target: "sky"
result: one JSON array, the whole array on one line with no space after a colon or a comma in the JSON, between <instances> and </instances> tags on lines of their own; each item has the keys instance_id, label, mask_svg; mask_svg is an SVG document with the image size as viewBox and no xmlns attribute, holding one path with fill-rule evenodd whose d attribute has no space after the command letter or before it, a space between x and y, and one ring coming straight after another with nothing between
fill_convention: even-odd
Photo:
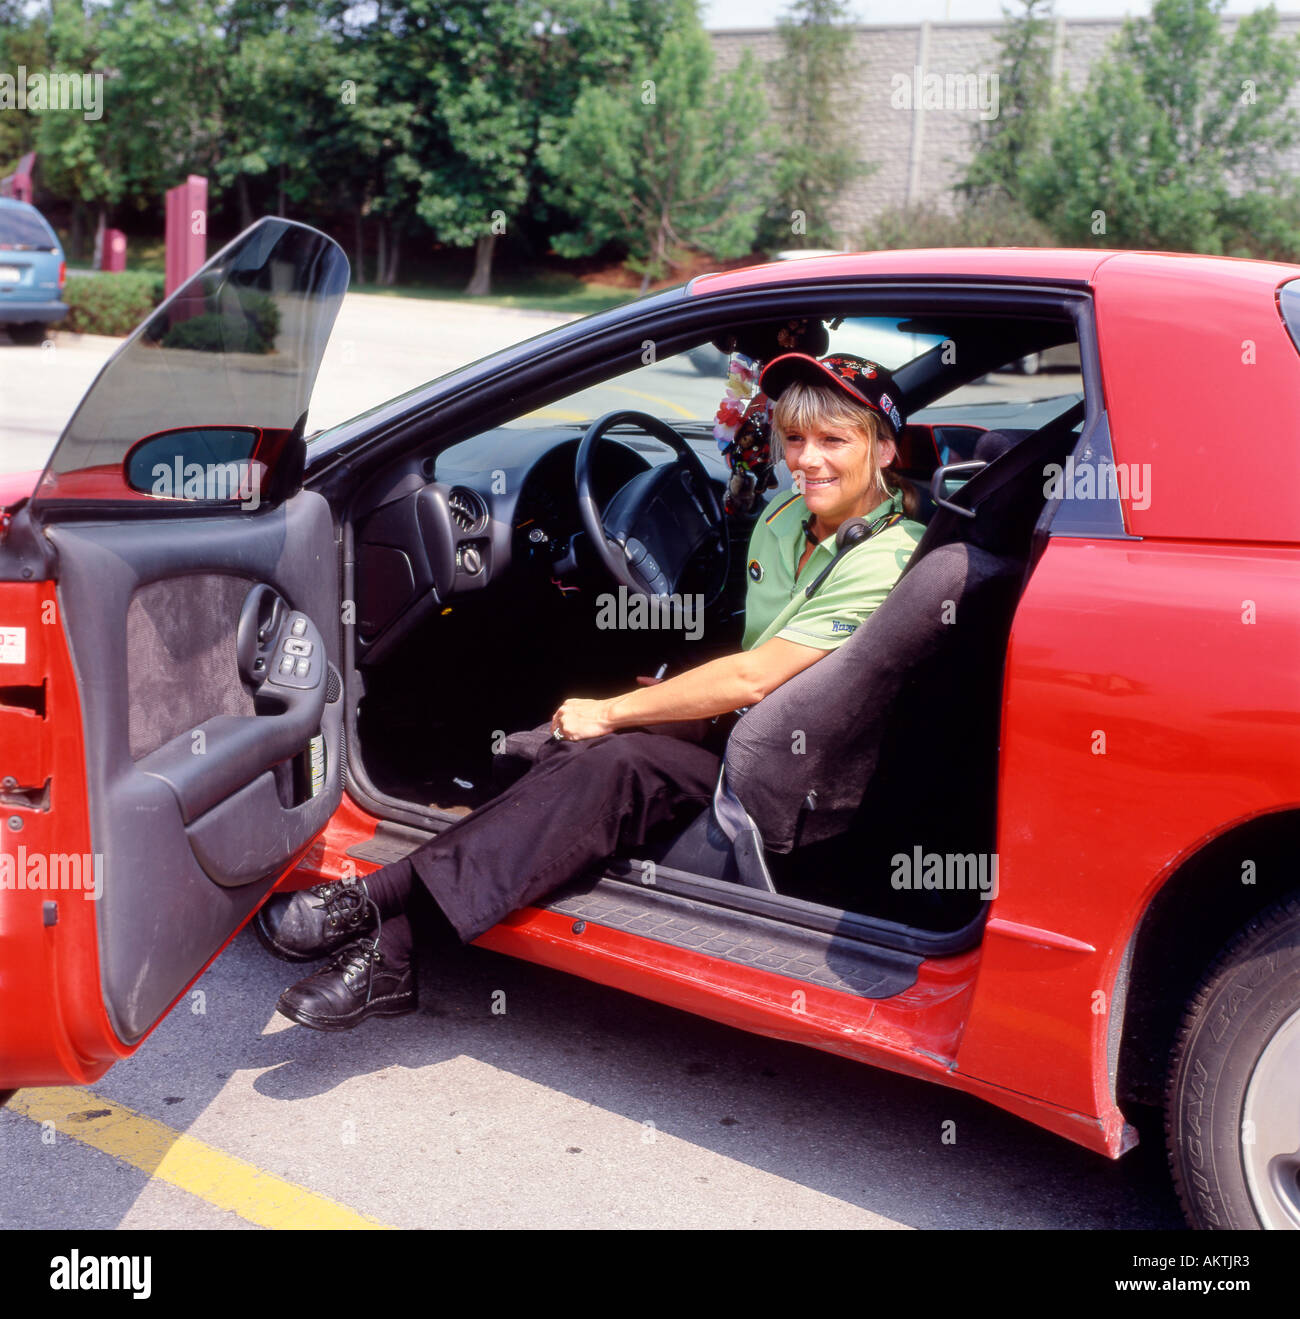
<instances>
[{"instance_id":1,"label":"sky","mask_svg":"<svg viewBox=\"0 0 1300 1319\"><path fill-rule=\"evenodd\" d=\"M852 7L861 23L912 23L927 19L935 21L953 20L996 21L1002 17L1005 0L903 0L851 0ZM705 23L708 28L760 27L773 26L777 15L787 9L789 0L705 0ZM1055 13L1068 18L1135 16L1149 14L1151 5L1140 0L1056 0ZM1266 6L1255 0L1229 0L1224 12L1231 14L1247 13ZM1278 0L1276 7L1280 13L1300 12L1300 0ZM1018 10L1019 5L1005 4L1007 8Z\"/></svg>"}]
</instances>

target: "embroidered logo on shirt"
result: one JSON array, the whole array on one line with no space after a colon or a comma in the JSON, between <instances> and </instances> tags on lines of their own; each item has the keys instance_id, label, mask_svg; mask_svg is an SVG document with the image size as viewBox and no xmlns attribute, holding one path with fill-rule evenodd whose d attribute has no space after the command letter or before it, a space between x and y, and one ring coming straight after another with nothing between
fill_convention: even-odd
<instances>
[{"instance_id":1,"label":"embroidered logo on shirt","mask_svg":"<svg viewBox=\"0 0 1300 1319\"><path fill-rule=\"evenodd\" d=\"M842 632L851 633L855 631L858 625L856 622L848 622L837 619L831 619L831 629L833 633L837 633Z\"/></svg>"},{"instance_id":2,"label":"embroidered logo on shirt","mask_svg":"<svg viewBox=\"0 0 1300 1319\"><path fill-rule=\"evenodd\" d=\"M748 572L751 579L756 582L761 581L764 575L764 571L762 566L757 559L752 559L748 565Z\"/></svg>"}]
</instances>

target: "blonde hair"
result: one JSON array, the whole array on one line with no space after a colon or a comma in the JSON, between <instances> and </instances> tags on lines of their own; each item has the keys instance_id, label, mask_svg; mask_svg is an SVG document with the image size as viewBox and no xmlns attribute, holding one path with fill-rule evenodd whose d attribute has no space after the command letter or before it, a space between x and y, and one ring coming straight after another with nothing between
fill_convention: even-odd
<instances>
[{"instance_id":1,"label":"blonde hair","mask_svg":"<svg viewBox=\"0 0 1300 1319\"><path fill-rule=\"evenodd\" d=\"M819 383L795 381L787 386L773 406L772 453L774 461L784 460L784 440L787 433L822 428L843 428L857 433L868 441L873 482L883 501L899 490L903 495L904 512L910 519L916 515L918 499L910 483L896 473L891 466L880 463L880 447L885 442L897 442L891 426L881 414L856 402L839 389Z\"/></svg>"}]
</instances>

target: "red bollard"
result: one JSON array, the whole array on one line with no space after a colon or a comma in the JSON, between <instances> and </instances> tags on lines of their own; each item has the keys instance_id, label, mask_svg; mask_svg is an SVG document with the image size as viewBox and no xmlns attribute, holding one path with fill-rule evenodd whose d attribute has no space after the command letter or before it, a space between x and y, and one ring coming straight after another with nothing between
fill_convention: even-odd
<instances>
[{"instance_id":1,"label":"red bollard","mask_svg":"<svg viewBox=\"0 0 1300 1319\"><path fill-rule=\"evenodd\" d=\"M165 294L169 296L204 264L206 259L207 181L203 176L190 175L184 183L166 191L166 229Z\"/></svg>"},{"instance_id":2,"label":"red bollard","mask_svg":"<svg viewBox=\"0 0 1300 1319\"><path fill-rule=\"evenodd\" d=\"M100 247L98 268L102 271L116 273L126 271L126 262L127 244L125 234L118 229L106 229L103 234L102 243Z\"/></svg>"},{"instance_id":3,"label":"red bollard","mask_svg":"<svg viewBox=\"0 0 1300 1319\"><path fill-rule=\"evenodd\" d=\"M36 153L32 152L21 157L14 172L0 180L0 196L9 197L32 205L33 199L33 187L32 178Z\"/></svg>"}]
</instances>

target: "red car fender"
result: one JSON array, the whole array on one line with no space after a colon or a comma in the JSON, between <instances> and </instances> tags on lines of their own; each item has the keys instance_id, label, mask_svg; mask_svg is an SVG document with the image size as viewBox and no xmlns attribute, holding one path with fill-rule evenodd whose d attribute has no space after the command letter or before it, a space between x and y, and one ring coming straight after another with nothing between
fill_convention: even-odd
<instances>
[{"instance_id":1,"label":"red car fender","mask_svg":"<svg viewBox=\"0 0 1300 1319\"><path fill-rule=\"evenodd\" d=\"M1006 672L999 785L999 888L985 933L983 962L957 1064L963 1073L1097 1117L1108 1127L1118 1121L1107 1051L1117 975L1130 938L1163 879L1185 858L1233 823L1300 803L1300 760L1293 743L1300 702L1293 662L1300 649L1300 549L1112 540L1052 540L1035 570L1013 626ZM1242 601L1253 601L1256 623L1246 622Z\"/></svg>"}]
</instances>

